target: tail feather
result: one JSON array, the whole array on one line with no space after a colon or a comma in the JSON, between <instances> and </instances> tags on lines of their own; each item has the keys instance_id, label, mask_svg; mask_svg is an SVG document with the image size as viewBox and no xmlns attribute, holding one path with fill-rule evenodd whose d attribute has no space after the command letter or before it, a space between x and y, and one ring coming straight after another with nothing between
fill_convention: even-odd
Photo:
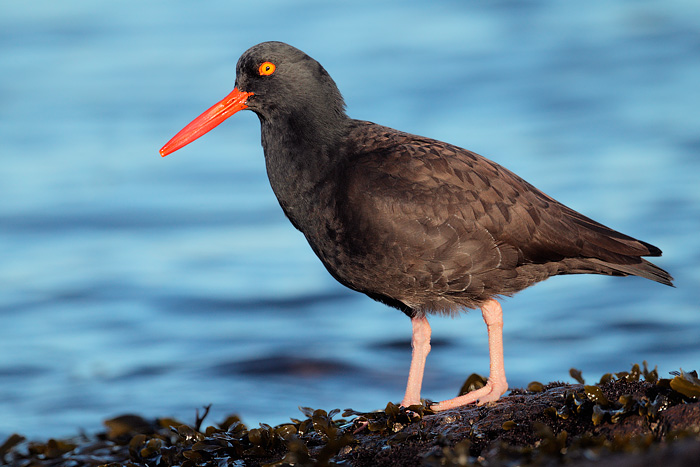
<instances>
[{"instance_id":1,"label":"tail feather","mask_svg":"<svg viewBox=\"0 0 700 467\"><path fill-rule=\"evenodd\" d=\"M639 263L629 264L623 264L607 262L593 257L590 261L604 266L625 275L633 275L655 281L668 286L675 287L673 284L673 278L667 271L646 260L641 258Z\"/></svg>"},{"instance_id":2,"label":"tail feather","mask_svg":"<svg viewBox=\"0 0 700 467\"><path fill-rule=\"evenodd\" d=\"M673 287L673 277L666 271L652 263L642 258L642 256L660 257L663 252L656 246L621 233L588 218L573 210L566 211L571 219L582 229L580 233L585 239L582 255L588 257L590 262L609 268L610 272L625 275L634 275L655 281Z\"/></svg>"}]
</instances>

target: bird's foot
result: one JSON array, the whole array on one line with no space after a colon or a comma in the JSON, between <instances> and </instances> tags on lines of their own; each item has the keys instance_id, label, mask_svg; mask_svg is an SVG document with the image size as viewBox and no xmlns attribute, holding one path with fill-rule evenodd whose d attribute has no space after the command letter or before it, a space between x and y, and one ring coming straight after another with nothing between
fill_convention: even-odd
<instances>
[{"instance_id":1,"label":"bird's foot","mask_svg":"<svg viewBox=\"0 0 700 467\"><path fill-rule=\"evenodd\" d=\"M353 435L355 435L361 432L366 429L369 425L369 421L367 420L363 420L358 422L357 428L353 431Z\"/></svg>"},{"instance_id":2,"label":"bird's foot","mask_svg":"<svg viewBox=\"0 0 700 467\"><path fill-rule=\"evenodd\" d=\"M416 406L421 406L422 404L421 400L413 400L405 397L400 404L401 407L408 408L411 406L418 405Z\"/></svg>"},{"instance_id":3,"label":"bird's foot","mask_svg":"<svg viewBox=\"0 0 700 467\"><path fill-rule=\"evenodd\" d=\"M500 381L492 381L490 378L483 387L452 399L447 400L433 404L430 408L435 412L447 410L477 402L476 403L479 405L497 401L508 389L506 380Z\"/></svg>"}]
</instances>

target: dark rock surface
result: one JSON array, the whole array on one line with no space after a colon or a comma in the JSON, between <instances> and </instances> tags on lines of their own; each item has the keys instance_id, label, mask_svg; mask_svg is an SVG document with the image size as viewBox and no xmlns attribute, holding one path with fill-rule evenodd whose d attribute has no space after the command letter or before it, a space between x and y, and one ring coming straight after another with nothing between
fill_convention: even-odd
<instances>
[{"instance_id":1,"label":"dark rock surface","mask_svg":"<svg viewBox=\"0 0 700 467\"><path fill-rule=\"evenodd\" d=\"M700 383L695 372L679 372L673 379L659 379L656 370L649 371L636 365L630 371L604 375L597 385L586 385L574 369L571 374L582 384L551 383L545 386L534 381L525 389L516 389L497 403L485 406L469 406L435 414L425 407L414 406L407 410L390 403L382 411L363 413L346 410L341 419L338 412L301 408L304 418L274 427L247 428L235 415L218 424L203 428L207 410L190 425L171 419L146 420L137 415L127 415L106 421L106 432L71 439L28 442L20 435L13 435L0 446L0 463L11 466L172 466L346 465L361 466L560 465L637 466L662 464L666 467L696 465L700 456ZM470 384L479 384L480 378L471 377Z\"/></svg>"}]
</instances>

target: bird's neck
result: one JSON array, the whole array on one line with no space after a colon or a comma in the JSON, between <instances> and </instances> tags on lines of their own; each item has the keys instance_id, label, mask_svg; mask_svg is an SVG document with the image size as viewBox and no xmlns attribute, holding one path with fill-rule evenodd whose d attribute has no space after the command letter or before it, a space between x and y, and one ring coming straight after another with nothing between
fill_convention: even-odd
<instances>
[{"instance_id":1,"label":"bird's neck","mask_svg":"<svg viewBox=\"0 0 700 467\"><path fill-rule=\"evenodd\" d=\"M349 130L350 119L342 112L325 112L325 115L314 115L314 113L304 112L276 119L261 120L261 138L264 151L267 170L271 186L283 209L292 222L296 224L296 220L309 214L315 203L319 183L333 170L341 157L343 144Z\"/></svg>"}]
</instances>

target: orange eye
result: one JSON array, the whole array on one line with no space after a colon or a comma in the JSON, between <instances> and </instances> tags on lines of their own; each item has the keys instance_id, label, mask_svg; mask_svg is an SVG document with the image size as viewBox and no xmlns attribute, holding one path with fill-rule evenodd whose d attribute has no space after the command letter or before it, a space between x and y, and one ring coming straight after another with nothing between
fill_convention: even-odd
<instances>
[{"instance_id":1,"label":"orange eye","mask_svg":"<svg viewBox=\"0 0 700 467\"><path fill-rule=\"evenodd\" d=\"M259 75L264 76L270 75L274 73L276 68L276 66L271 62L268 61L261 64L258 70L259 74Z\"/></svg>"}]
</instances>

